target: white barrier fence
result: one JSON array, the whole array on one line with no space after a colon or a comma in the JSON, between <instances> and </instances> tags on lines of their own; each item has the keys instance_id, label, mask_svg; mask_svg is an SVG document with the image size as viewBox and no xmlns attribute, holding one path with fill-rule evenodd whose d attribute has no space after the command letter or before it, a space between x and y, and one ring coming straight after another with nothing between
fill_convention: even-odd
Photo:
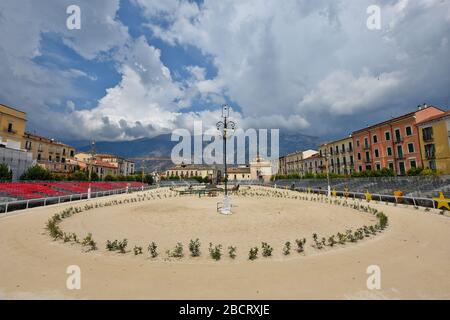
<instances>
[{"instance_id":1,"label":"white barrier fence","mask_svg":"<svg viewBox=\"0 0 450 320\"><path fill-rule=\"evenodd\" d=\"M8 214L8 212L36 207L45 206L63 203L90 199L114 195L123 194L141 191L144 191L152 189L157 188L157 186L144 186L140 187L132 187L117 189L94 192L80 193L68 195L53 197L41 198L22 200L18 200L0 203L0 215L4 214Z\"/></svg>"},{"instance_id":2,"label":"white barrier fence","mask_svg":"<svg viewBox=\"0 0 450 320\"><path fill-rule=\"evenodd\" d=\"M12 211L21 210L35 207L44 206L76 201L85 200L113 195L129 193L159 188L161 186L157 185L158 186L151 186L133 187L96 192L75 194L55 197L41 198L25 200L20 200L0 203L0 215L7 214ZM420 206L423 207L436 208L436 200L429 198L418 197L398 196L371 193L371 200L375 201L412 205L416 207ZM249 184L245 183L241 185L252 185L263 186L285 190L290 190L308 193L327 195L327 190L321 189L315 189L303 187L288 188L287 186L278 186L271 183L255 183ZM336 190L336 197L343 197L364 200L366 199L366 193Z\"/></svg>"}]
</instances>

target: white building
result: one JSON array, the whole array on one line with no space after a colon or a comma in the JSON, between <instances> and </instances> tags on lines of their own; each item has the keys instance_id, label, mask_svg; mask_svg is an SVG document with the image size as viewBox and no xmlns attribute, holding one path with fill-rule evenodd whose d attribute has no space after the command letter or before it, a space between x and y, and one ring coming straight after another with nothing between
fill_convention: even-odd
<instances>
[{"instance_id":1,"label":"white building","mask_svg":"<svg viewBox=\"0 0 450 320\"><path fill-rule=\"evenodd\" d=\"M31 152L28 152L19 148L12 148L9 146L17 147L17 145L12 145L9 143L3 144L0 140L0 163L7 165L12 172L12 181L18 180L23 173L35 164Z\"/></svg>"}]
</instances>

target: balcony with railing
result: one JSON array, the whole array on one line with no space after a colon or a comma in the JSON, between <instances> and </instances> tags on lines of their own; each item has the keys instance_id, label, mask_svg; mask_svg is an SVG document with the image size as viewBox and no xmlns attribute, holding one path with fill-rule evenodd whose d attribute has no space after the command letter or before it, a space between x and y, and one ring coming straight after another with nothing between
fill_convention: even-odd
<instances>
[{"instance_id":1,"label":"balcony with railing","mask_svg":"<svg viewBox=\"0 0 450 320\"><path fill-rule=\"evenodd\" d=\"M394 140L394 143L398 144L403 142L403 137L399 136L396 136Z\"/></svg>"},{"instance_id":2,"label":"balcony with railing","mask_svg":"<svg viewBox=\"0 0 450 320\"><path fill-rule=\"evenodd\" d=\"M370 144L364 144L363 147L364 150L366 150L370 149Z\"/></svg>"}]
</instances>

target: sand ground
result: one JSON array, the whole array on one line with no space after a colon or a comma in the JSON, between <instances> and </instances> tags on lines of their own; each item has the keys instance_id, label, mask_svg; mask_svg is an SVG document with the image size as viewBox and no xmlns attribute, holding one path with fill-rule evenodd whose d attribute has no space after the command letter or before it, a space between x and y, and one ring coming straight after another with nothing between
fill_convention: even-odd
<instances>
[{"instance_id":1,"label":"sand ground","mask_svg":"<svg viewBox=\"0 0 450 320\"><path fill-rule=\"evenodd\" d=\"M83 235L91 231L99 247L98 251L83 253L81 246L51 240L44 230L47 219L69 205L30 209L13 215L0 218L0 298L153 299L407 299L450 299L450 217L399 206L371 204L389 216L390 225L384 232L359 243L320 251L310 247L313 231L323 236L376 222L372 215L341 206L292 199L257 197L251 198L233 197L234 215L224 216L215 213L217 198L188 197L153 200L96 209L80 213L65 220L60 224L64 231ZM104 247L105 240L129 238L129 250L135 245L146 247L150 241L156 241L163 256L151 260L147 254L140 256L107 252ZM186 257L181 260L165 259L163 251L173 247L178 240L184 243L186 252L189 239L198 237L202 244L202 256L198 258ZM207 246L209 242L238 246L238 258L234 261L225 256L217 263L208 257ZM274 257L247 261L248 248L259 245L262 240L274 246ZM286 257L281 254L283 242L306 236L307 240L305 255L294 253ZM70 265L79 265L82 273L82 290L66 289L66 268ZM378 265L381 269L381 290L369 290L366 285L368 265ZM119 195L109 199L122 199L131 195Z\"/></svg>"}]
</instances>

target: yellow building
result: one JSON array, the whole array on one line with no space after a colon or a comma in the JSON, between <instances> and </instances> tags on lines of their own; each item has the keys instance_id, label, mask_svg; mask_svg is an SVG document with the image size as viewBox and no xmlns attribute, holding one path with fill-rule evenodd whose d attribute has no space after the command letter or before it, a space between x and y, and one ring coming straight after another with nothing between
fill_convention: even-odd
<instances>
[{"instance_id":1,"label":"yellow building","mask_svg":"<svg viewBox=\"0 0 450 320\"><path fill-rule=\"evenodd\" d=\"M0 104L0 142L10 148L16 149L20 149L23 144L23 136L25 132L26 121L26 113L2 104Z\"/></svg>"},{"instance_id":2,"label":"yellow building","mask_svg":"<svg viewBox=\"0 0 450 320\"><path fill-rule=\"evenodd\" d=\"M286 155L279 158L278 169L278 174L296 174L303 175L302 168L302 160L308 158L317 153L317 150L307 150L305 151L297 151Z\"/></svg>"},{"instance_id":3,"label":"yellow building","mask_svg":"<svg viewBox=\"0 0 450 320\"><path fill-rule=\"evenodd\" d=\"M439 171L441 173L446 174L450 174L450 110L440 115L430 117L418 123L420 144L422 160L424 167Z\"/></svg>"},{"instance_id":4,"label":"yellow building","mask_svg":"<svg viewBox=\"0 0 450 320\"><path fill-rule=\"evenodd\" d=\"M228 178L229 181L248 181L252 179L251 176L251 170L249 166L240 166L236 167L231 167L227 168Z\"/></svg>"},{"instance_id":5,"label":"yellow building","mask_svg":"<svg viewBox=\"0 0 450 320\"><path fill-rule=\"evenodd\" d=\"M320 158L324 158L323 162L321 165L323 172L326 172L326 160L328 160L328 167L329 173L348 175L353 173L354 169L353 148L353 140L351 135L347 137L342 139L341 139L321 144L319 147L319 154Z\"/></svg>"},{"instance_id":6,"label":"yellow building","mask_svg":"<svg viewBox=\"0 0 450 320\"><path fill-rule=\"evenodd\" d=\"M23 136L23 148L32 153L34 158L39 165L56 174L66 175L76 170L76 164L72 161L68 161L74 159L75 148L60 142L55 141L55 140L34 134L25 132Z\"/></svg>"},{"instance_id":7,"label":"yellow building","mask_svg":"<svg viewBox=\"0 0 450 320\"><path fill-rule=\"evenodd\" d=\"M219 174L220 174L220 170L218 170L213 166L194 164L182 164L174 166L166 171L166 178L173 177L180 177L184 179L188 179L192 177L198 177L207 178L211 180L216 179Z\"/></svg>"}]
</instances>

